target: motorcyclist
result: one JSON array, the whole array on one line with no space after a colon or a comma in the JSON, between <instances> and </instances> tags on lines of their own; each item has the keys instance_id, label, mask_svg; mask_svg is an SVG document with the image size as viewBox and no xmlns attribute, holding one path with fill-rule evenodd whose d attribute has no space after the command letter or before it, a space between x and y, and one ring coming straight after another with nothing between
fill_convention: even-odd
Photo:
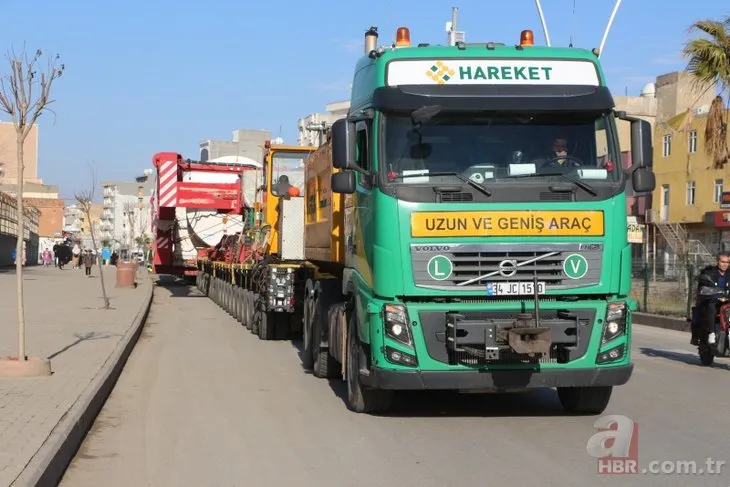
<instances>
[{"instance_id":1,"label":"motorcyclist","mask_svg":"<svg viewBox=\"0 0 730 487\"><path fill-rule=\"evenodd\" d=\"M717 257L717 261L716 265L708 266L703 269L698 277L697 296L697 318L699 329L693 326L691 344L698 345L702 337L706 337L708 344L714 344L716 340L714 329L715 323L715 319L718 309L718 302L723 303L728 301L728 298L723 297L718 300L712 299L708 299L702 300L699 294L701 287L716 287L725 292L730 291L730 275L727 271L730 266L730 252L720 252Z\"/></svg>"}]
</instances>

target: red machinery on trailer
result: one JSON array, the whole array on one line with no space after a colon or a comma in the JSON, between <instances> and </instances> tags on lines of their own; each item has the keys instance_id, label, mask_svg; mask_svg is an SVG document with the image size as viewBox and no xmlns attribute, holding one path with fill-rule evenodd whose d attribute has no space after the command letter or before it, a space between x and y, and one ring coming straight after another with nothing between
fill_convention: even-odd
<instances>
[{"instance_id":1,"label":"red machinery on trailer","mask_svg":"<svg viewBox=\"0 0 730 487\"><path fill-rule=\"evenodd\" d=\"M207 257L209 252L235 236L240 236L246 224L246 219L251 217L257 189L263 181L261 165L255 161L245 158L222 158L218 160L202 162L183 159L182 155L172 152L159 152L152 157L157 179L151 203L153 243L152 271L157 274L167 274L182 277L196 277L198 257Z\"/></svg>"}]
</instances>

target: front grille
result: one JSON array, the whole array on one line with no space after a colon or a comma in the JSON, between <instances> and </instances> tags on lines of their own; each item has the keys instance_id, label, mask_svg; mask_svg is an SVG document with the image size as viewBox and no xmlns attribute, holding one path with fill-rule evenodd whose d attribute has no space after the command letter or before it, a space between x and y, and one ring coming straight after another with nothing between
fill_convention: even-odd
<instances>
[{"instance_id":1,"label":"front grille","mask_svg":"<svg viewBox=\"0 0 730 487\"><path fill-rule=\"evenodd\" d=\"M493 290L488 289L491 283L524 282L534 282L535 278L546 286L546 291L574 289L599 284L601 276L603 245L599 243L450 243L430 242L411 245L412 266L414 283L420 287L472 291L477 289L486 290L490 300L494 299L507 292L502 285ZM513 286L509 292L514 296L515 292L530 295L534 294L527 285L520 290ZM564 267L577 262L582 266L583 274L568 271L573 267Z\"/></svg>"},{"instance_id":2,"label":"front grille","mask_svg":"<svg viewBox=\"0 0 730 487\"><path fill-rule=\"evenodd\" d=\"M544 282L548 285L560 285L563 279L562 266L564 257L562 252L537 252L525 251L503 252L467 252L455 251L452 259L453 267L453 273L450 280L455 285L468 282L470 286L491 282L532 281L537 276L538 281ZM501 263L507 260L517 261L516 274L510 277L504 277L497 272ZM488 277L473 281L484 274L493 274ZM534 262L520 266L521 262L529 261L536 258Z\"/></svg>"},{"instance_id":3,"label":"front grille","mask_svg":"<svg viewBox=\"0 0 730 487\"><path fill-rule=\"evenodd\" d=\"M485 352L475 347L464 347L469 351L453 353L453 360L459 364L470 366L501 365L537 365L544 364L565 363L566 361L563 357L568 355L556 346L552 347L550 354L546 356L532 358L521 356L511 351L507 350L501 351L499 359L489 359L485 358Z\"/></svg>"}]
</instances>

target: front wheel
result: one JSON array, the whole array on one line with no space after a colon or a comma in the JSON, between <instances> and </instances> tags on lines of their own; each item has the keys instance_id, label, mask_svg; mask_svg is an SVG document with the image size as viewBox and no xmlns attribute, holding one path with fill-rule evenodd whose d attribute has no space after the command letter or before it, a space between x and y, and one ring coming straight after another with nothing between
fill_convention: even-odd
<instances>
[{"instance_id":1,"label":"front wheel","mask_svg":"<svg viewBox=\"0 0 730 487\"><path fill-rule=\"evenodd\" d=\"M347 405L350 410L359 413L375 413L387 411L390 407L393 397L393 391L365 388L361 382L359 374L360 366L360 344L357 332L357 324L354 311L353 311L348 321L346 372L347 394Z\"/></svg>"},{"instance_id":2,"label":"front wheel","mask_svg":"<svg viewBox=\"0 0 730 487\"><path fill-rule=\"evenodd\" d=\"M606 408L610 400L612 392L612 386L603 386L599 387L557 387L558 396L564 410L569 414L601 414Z\"/></svg>"}]
</instances>

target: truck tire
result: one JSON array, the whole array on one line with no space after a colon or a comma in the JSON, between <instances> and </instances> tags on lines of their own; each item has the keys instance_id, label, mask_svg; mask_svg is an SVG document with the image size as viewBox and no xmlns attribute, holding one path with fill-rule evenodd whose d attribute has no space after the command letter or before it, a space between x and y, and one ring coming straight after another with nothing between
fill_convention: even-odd
<instances>
[{"instance_id":1,"label":"truck tire","mask_svg":"<svg viewBox=\"0 0 730 487\"><path fill-rule=\"evenodd\" d=\"M275 339L276 323L277 315L271 311L259 310L258 317L259 315L258 326L258 335L261 340L271 341Z\"/></svg>"},{"instance_id":2,"label":"truck tire","mask_svg":"<svg viewBox=\"0 0 730 487\"><path fill-rule=\"evenodd\" d=\"M311 296L314 284L311 280L307 280L305 287L305 297L303 307L303 340L301 357L302 367L306 370L312 370L314 363L314 354L312 344L312 318L314 311L314 298Z\"/></svg>"},{"instance_id":3,"label":"truck tire","mask_svg":"<svg viewBox=\"0 0 730 487\"><path fill-rule=\"evenodd\" d=\"M235 291L234 295L235 299L235 317L238 322L242 324L243 318L243 291L241 287L237 286L234 287Z\"/></svg>"},{"instance_id":4,"label":"truck tire","mask_svg":"<svg viewBox=\"0 0 730 487\"><path fill-rule=\"evenodd\" d=\"M598 387L558 387L557 391L559 399L563 408L568 414L589 415L601 414L606 408L610 400L612 392L612 386L602 386Z\"/></svg>"},{"instance_id":5,"label":"truck tire","mask_svg":"<svg viewBox=\"0 0 730 487\"><path fill-rule=\"evenodd\" d=\"M227 285L227 297L226 310L231 317L235 317L235 288L232 283L228 282Z\"/></svg>"},{"instance_id":6,"label":"truck tire","mask_svg":"<svg viewBox=\"0 0 730 487\"><path fill-rule=\"evenodd\" d=\"M249 327L248 315L249 303L248 296L249 298L249 291L242 288L241 296L242 304L242 315L241 324L248 329Z\"/></svg>"},{"instance_id":7,"label":"truck tire","mask_svg":"<svg viewBox=\"0 0 730 487\"><path fill-rule=\"evenodd\" d=\"M246 307L246 327L250 332L253 328L253 324L256 302L256 295L250 290L246 292L247 309Z\"/></svg>"},{"instance_id":8,"label":"truck tire","mask_svg":"<svg viewBox=\"0 0 730 487\"><path fill-rule=\"evenodd\" d=\"M230 284L227 282L223 281L222 286L222 301L221 305L223 310L227 313L229 313L229 298Z\"/></svg>"},{"instance_id":9,"label":"truck tire","mask_svg":"<svg viewBox=\"0 0 730 487\"><path fill-rule=\"evenodd\" d=\"M357 413L377 413L386 412L391 406L394 394L392 390L372 389L364 387L360 379L359 371L361 366L360 360L361 352L361 344L357 332L357 323L355 311L352 311L348 320L347 341L346 375L347 391L347 408Z\"/></svg>"},{"instance_id":10,"label":"truck tire","mask_svg":"<svg viewBox=\"0 0 730 487\"><path fill-rule=\"evenodd\" d=\"M338 363L331 355L328 348L321 348L321 339L328 330L328 310L329 306L326 299L322 299L321 294L315 304L315 309L312 319L312 338L313 336L312 346L314 362L312 368L314 376L320 378L334 378L341 377L340 367Z\"/></svg>"}]
</instances>

